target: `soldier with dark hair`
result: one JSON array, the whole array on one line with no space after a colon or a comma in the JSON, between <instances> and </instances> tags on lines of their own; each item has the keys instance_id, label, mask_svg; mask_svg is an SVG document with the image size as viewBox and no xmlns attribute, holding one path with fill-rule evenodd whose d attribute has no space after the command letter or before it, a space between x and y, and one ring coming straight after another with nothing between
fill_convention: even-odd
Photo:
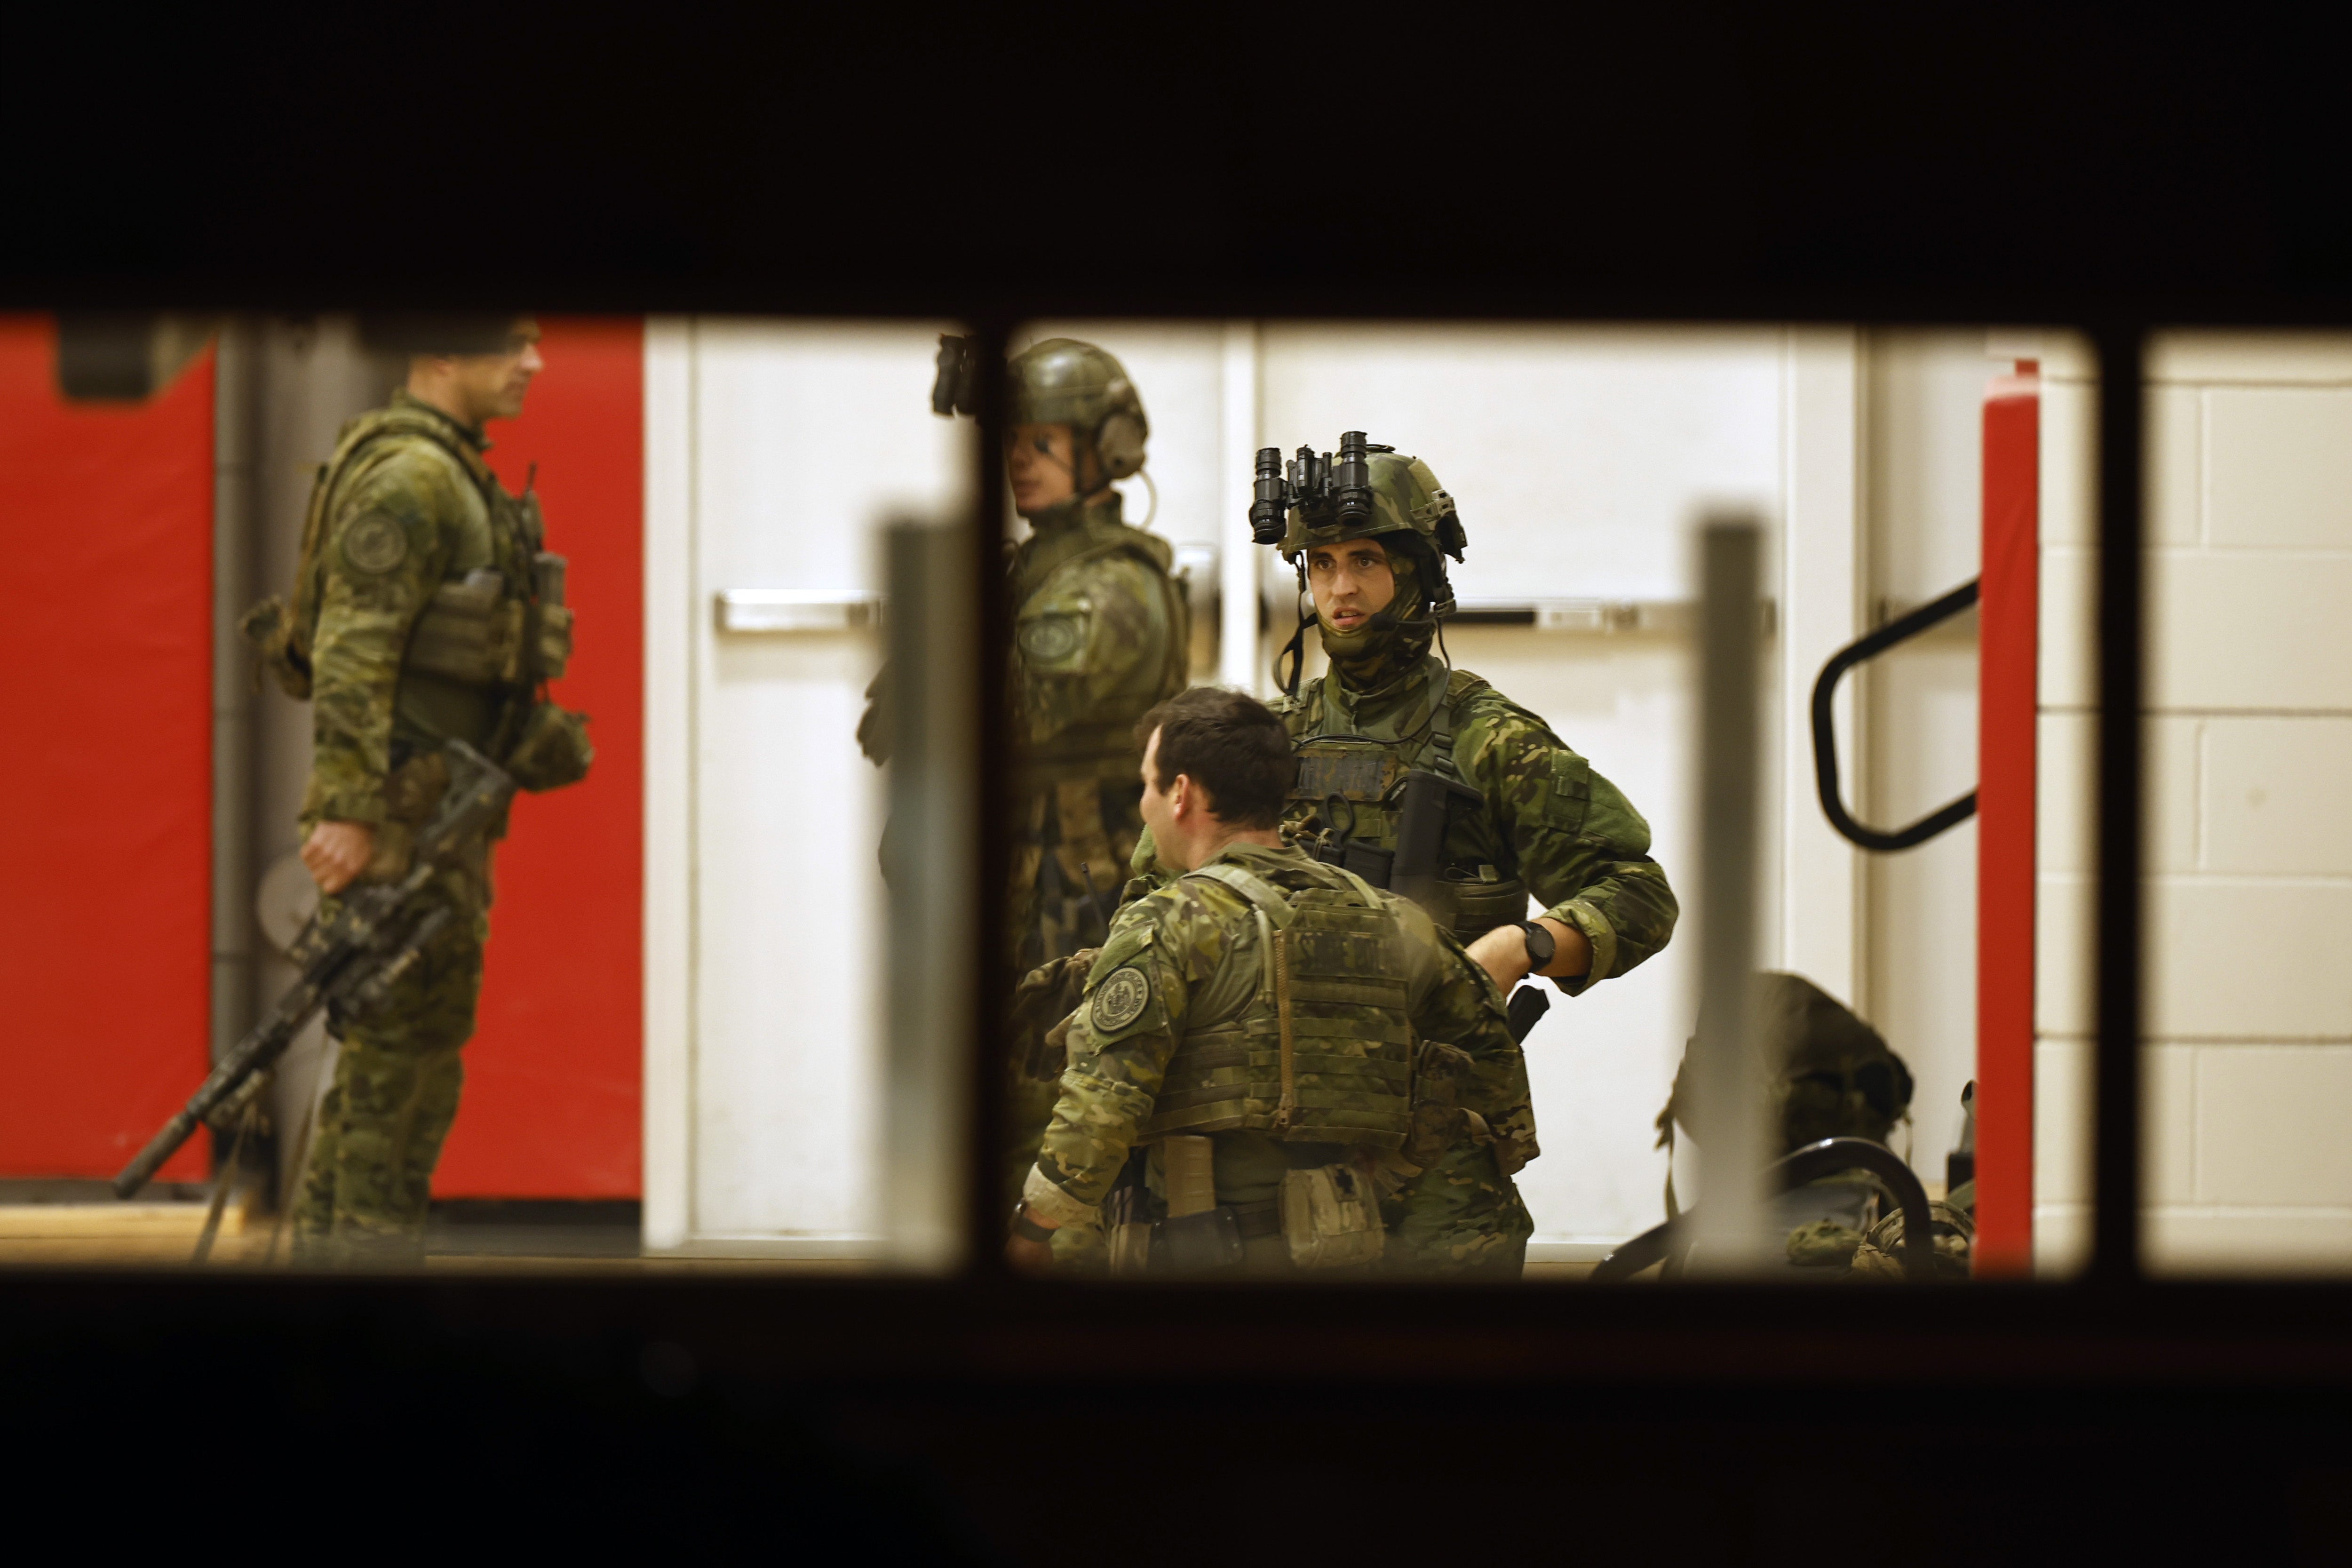
<instances>
[{"instance_id":1,"label":"soldier with dark hair","mask_svg":"<svg viewBox=\"0 0 2352 1568\"><path fill-rule=\"evenodd\" d=\"M1344 436L1339 465L1302 450L1287 485L1263 452L1253 527L1297 567L1330 670L1300 687L1300 640L1291 642L1288 692L1276 702L1301 763L1285 810L1286 829L1318 858L1354 868L1420 903L1506 991L1531 975L1548 979L1570 997L1631 970L1667 944L1678 910L1662 868L1649 857L1649 827L1628 800L1534 714L1432 651L1442 621L1454 608L1444 558L1461 559L1468 542L1454 501L1423 461ZM1464 1144L1447 1152L1391 1203L1392 1258L1410 1268L1517 1274L1532 1224L1507 1171L1483 1148Z\"/></svg>"},{"instance_id":2,"label":"soldier with dark hair","mask_svg":"<svg viewBox=\"0 0 2352 1568\"><path fill-rule=\"evenodd\" d=\"M283 688L314 708L314 748L299 851L333 915L336 896L357 881L395 881L409 873L412 835L432 816L450 779L445 747L460 740L494 760L527 789L574 783L593 760L583 721L544 699L544 683L562 673L571 649L572 612L563 606L563 560L546 552L536 495L508 493L484 461L486 420L516 416L541 363L535 322L509 319L469 325L474 337L416 354L388 405L350 422L313 488L291 607L273 598L247 615L244 628ZM341 1043L293 1208L298 1257L411 1255L421 1244L433 1171L456 1112L464 1074L459 1053L473 1031L491 895L491 855L502 819L427 887L446 921L379 1005L358 1017L331 1012L329 1028Z\"/></svg>"},{"instance_id":3,"label":"soldier with dark hair","mask_svg":"<svg viewBox=\"0 0 2352 1568\"><path fill-rule=\"evenodd\" d=\"M1065 1032L1067 1054L1057 1101L1015 1213L1008 1256L1021 1266L1043 1266L1059 1227L1091 1225L1111 1199L1111 1269L1365 1269L1381 1258L1387 1237L1380 1194L1451 1144L1475 1141L1500 1171L1515 1171L1538 1152L1524 1066L1493 980L1415 906L1283 843L1278 827L1296 767L1280 719L1242 693L1197 688L1156 707L1142 721L1141 808L1169 880L1120 910Z\"/></svg>"}]
</instances>

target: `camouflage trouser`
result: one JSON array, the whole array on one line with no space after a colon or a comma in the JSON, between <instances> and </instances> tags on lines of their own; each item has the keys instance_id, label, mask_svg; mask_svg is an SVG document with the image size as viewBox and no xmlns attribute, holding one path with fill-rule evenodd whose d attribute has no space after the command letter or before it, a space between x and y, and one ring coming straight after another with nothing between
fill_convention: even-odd
<instances>
[{"instance_id":1,"label":"camouflage trouser","mask_svg":"<svg viewBox=\"0 0 2352 1568\"><path fill-rule=\"evenodd\" d=\"M421 1251L432 1173L457 1110L464 1073L459 1051L473 1034L488 927L488 853L485 846L474 869L444 871L428 887L427 896L451 908L453 918L393 988L384 1004L363 1017L329 1019L341 1044L331 1084L320 1105L293 1216L297 1254L313 1261L343 1257L414 1257Z\"/></svg>"},{"instance_id":2,"label":"camouflage trouser","mask_svg":"<svg viewBox=\"0 0 2352 1568\"><path fill-rule=\"evenodd\" d=\"M1498 1171L1491 1149L1460 1144L1408 1183L1381 1206L1389 1229L1384 1267L1397 1272L1508 1279L1519 1278L1533 1224L1514 1184Z\"/></svg>"}]
</instances>

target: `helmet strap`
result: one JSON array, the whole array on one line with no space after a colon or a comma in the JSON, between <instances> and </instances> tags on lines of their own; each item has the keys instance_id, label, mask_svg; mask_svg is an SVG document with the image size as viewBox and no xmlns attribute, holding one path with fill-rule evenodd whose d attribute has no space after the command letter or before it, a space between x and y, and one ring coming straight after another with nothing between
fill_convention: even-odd
<instances>
[{"instance_id":1,"label":"helmet strap","mask_svg":"<svg viewBox=\"0 0 2352 1568\"><path fill-rule=\"evenodd\" d=\"M1297 569L1299 604L1297 626L1286 647L1277 654L1274 669L1276 683L1282 687L1287 696L1295 700L1297 695L1304 661L1304 640L1307 628L1317 621L1308 595L1303 553ZM1285 657L1291 660L1289 674L1285 679L1282 667Z\"/></svg>"}]
</instances>

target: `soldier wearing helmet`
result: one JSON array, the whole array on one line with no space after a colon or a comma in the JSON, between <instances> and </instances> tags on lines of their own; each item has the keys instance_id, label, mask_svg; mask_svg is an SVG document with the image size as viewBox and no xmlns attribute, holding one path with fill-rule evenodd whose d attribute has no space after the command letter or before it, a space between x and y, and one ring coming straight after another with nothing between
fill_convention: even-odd
<instances>
[{"instance_id":1,"label":"soldier wearing helmet","mask_svg":"<svg viewBox=\"0 0 2352 1568\"><path fill-rule=\"evenodd\" d=\"M1335 459L1303 448L1284 473L1275 450L1261 452L1253 527L1259 542L1278 544L1310 604L1289 647L1286 694L1276 700L1301 764L1284 822L1292 840L1422 904L1505 989L1538 975L1571 997L1631 970L1667 944L1678 910L1662 868L1649 857L1649 826L1626 798L1536 715L1432 650L1454 603L1445 559L1463 560L1468 540L1454 503L1425 463L1348 433ZM1491 1150L1467 1140L1404 1181L1388 1202L1392 1260L1441 1272L1518 1272L1533 1222ZM1301 686L1302 641L1312 624L1330 661L1328 672Z\"/></svg>"},{"instance_id":2,"label":"soldier wearing helmet","mask_svg":"<svg viewBox=\"0 0 2352 1568\"><path fill-rule=\"evenodd\" d=\"M1013 632L1009 686L1013 760L1012 878L1006 957L1022 973L1103 942L1127 866L1143 830L1137 720L1187 685L1190 639L1187 601L1171 575L1172 552L1168 542L1125 521L1115 482L1142 470L1150 426L1139 394L1117 357L1092 344L1058 337L1038 342L1008 362L1007 473L1015 510L1032 530L1013 552L1007 574ZM1014 1064L1008 1136L1015 1185L1030 1166L1055 1100L1059 1053L1043 1049ZM943 338L934 412L971 411L969 344ZM871 708L860 741L877 762L879 725Z\"/></svg>"}]
</instances>

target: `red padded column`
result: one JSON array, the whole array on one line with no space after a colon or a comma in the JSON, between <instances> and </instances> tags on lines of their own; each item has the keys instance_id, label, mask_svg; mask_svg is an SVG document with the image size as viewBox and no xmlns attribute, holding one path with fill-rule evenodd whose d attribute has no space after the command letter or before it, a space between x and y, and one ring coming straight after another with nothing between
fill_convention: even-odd
<instances>
[{"instance_id":1,"label":"red padded column","mask_svg":"<svg viewBox=\"0 0 2352 1568\"><path fill-rule=\"evenodd\" d=\"M1983 409L1983 550L1980 596L1980 731L1979 823L1976 1273L2021 1276L2031 1270L2032 1241L2038 617L2038 365L2020 360L2014 374L1993 382Z\"/></svg>"},{"instance_id":2,"label":"red padded column","mask_svg":"<svg viewBox=\"0 0 2352 1568\"><path fill-rule=\"evenodd\" d=\"M518 420L492 423L490 463L509 488L520 489L535 465L551 548L570 560L567 596L578 614L576 653L552 697L590 715L597 759L587 781L518 802L496 865L497 890L477 1039L467 1048L465 1095L433 1188L437 1197L635 1198L641 1189L643 685L643 324L638 320L544 319L546 366Z\"/></svg>"},{"instance_id":3,"label":"red padded column","mask_svg":"<svg viewBox=\"0 0 2352 1568\"><path fill-rule=\"evenodd\" d=\"M67 404L56 386L56 328L48 317L0 316L0 506L9 552L9 599L0 616L0 700L9 741L0 782L0 991L8 1000L0 1065L0 1175L34 1178L111 1176L198 1085L206 1071L209 1022L211 649L214 374L209 350L151 400L121 404ZM204 1180L208 1141L195 1138L162 1169L164 1181Z\"/></svg>"}]
</instances>

